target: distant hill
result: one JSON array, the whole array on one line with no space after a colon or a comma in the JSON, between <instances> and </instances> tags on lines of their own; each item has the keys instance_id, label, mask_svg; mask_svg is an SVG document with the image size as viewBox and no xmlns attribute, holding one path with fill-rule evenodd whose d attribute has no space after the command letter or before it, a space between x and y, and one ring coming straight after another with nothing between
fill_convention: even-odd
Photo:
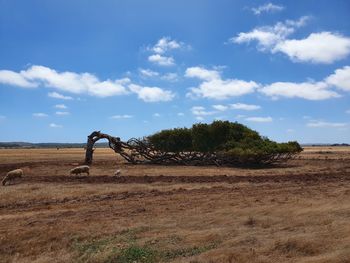
<instances>
[{"instance_id":1,"label":"distant hill","mask_svg":"<svg viewBox=\"0 0 350 263\"><path fill-rule=\"evenodd\" d=\"M0 148L84 148L86 144L87 143L38 143L18 142L0 142ZM108 147L108 143L96 143L94 146L97 148L103 148Z\"/></svg>"}]
</instances>

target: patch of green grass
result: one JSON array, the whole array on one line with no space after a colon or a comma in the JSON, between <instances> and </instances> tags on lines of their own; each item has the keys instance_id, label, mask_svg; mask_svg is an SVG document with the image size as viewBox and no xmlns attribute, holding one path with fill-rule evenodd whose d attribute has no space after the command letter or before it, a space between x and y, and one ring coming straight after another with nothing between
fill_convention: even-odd
<instances>
[{"instance_id":1,"label":"patch of green grass","mask_svg":"<svg viewBox=\"0 0 350 263\"><path fill-rule=\"evenodd\" d=\"M121 250L116 257L112 258L108 261L105 263L149 263L158 262L157 253L156 251L151 249L147 247L143 247L137 246L135 245Z\"/></svg>"},{"instance_id":2,"label":"patch of green grass","mask_svg":"<svg viewBox=\"0 0 350 263\"><path fill-rule=\"evenodd\" d=\"M137 240L137 235L145 230L144 226L139 228L129 229L124 230L117 234L105 238L95 239L85 241L81 241L77 239L73 239L73 248L78 254L78 262L108 262L109 259L114 257L122 252L125 247L132 247Z\"/></svg>"},{"instance_id":3,"label":"patch of green grass","mask_svg":"<svg viewBox=\"0 0 350 263\"><path fill-rule=\"evenodd\" d=\"M166 260L172 260L179 257L189 257L193 256L198 255L212 249L216 248L218 245L218 243L217 242L204 246L196 246L187 248L183 248L165 251L161 253L161 257Z\"/></svg>"},{"instance_id":4,"label":"patch of green grass","mask_svg":"<svg viewBox=\"0 0 350 263\"><path fill-rule=\"evenodd\" d=\"M73 249L79 254L75 262L106 263L144 263L167 262L179 257L189 257L197 255L212 249L216 248L219 242L215 242L202 246L187 247L174 249L166 248L166 244L149 242L143 243L138 240L138 234L146 230L143 228L137 228L133 229L127 229L118 233L118 234L104 238L85 241L75 239L73 243ZM168 243L178 246L182 239L179 236L173 235L163 239Z\"/></svg>"},{"instance_id":5,"label":"patch of green grass","mask_svg":"<svg viewBox=\"0 0 350 263\"><path fill-rule=\"evenodd\" d=\"M100 252L109 244L111 240L109 239L101 239L99 240L93 240L86 242L80 243L82 242L75 242L73 246L80 254L94 254Z\"/></svg>"}]
</instances>

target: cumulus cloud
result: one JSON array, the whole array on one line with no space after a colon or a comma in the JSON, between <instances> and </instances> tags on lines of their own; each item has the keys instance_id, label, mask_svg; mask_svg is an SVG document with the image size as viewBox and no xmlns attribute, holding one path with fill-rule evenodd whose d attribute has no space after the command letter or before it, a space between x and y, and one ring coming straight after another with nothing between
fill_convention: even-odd
<instances>
[{"instance_id":1,"label":"cumulus cloud","mask_svg":"<svg viewBox=\"0 0 350 263\"><path fill-rule=\"evenodd\" d=\"M235 79L222 79L219 71L215 70L210 70L200 67L192 67L186 69L185 76L188 77L197 78L203 81L196 87L190 88L190 92L186 94L188 97L197 98L223 99L227 99L231 97L240 96L245 94L252 93L259 86L256 82L252 81L247 81Z\"/></svg>"},{"instance_id":2,"label":"cumulus cloud","mask_svg":"<svg viewBox=\"0 0 350 263\"><path fill-rule=\"evenodd\" d=\"M346 66L342 68L335 70L335 73L326 78L325 81L327 83L330 85L335 86L335 87L345 91L350 91L350 66Z\"/></svg>"},{"instance_id":3,"label":"cumulus cloud","mask_svg":"<svg viewBox=\"0 0 350 263\"><path fill-rule=\"evenodd\" d=\"M310 17L306 16L302 16L299 20L287 20L284 22L279 22L272 26L265 26L256 28L251 31L247 32L242 32L238 34L238 36L230 38L229 42L240 44L245 43L249 43L255 40L258 44L258 49L262 51L266 51L268 50L272 51L277 44L282 42L290 35L295 32L295 29L299 27L304 26Z\"/></svg>"},{"instance_id":4,"label":"cumulus cloud","mask_svg":"<svg viewBox=\"0 0 350 263\"><path fill-rule=\"evenodd\" d=\"M162 54L169 50L178 49L182 48L184 45L184 43L173 40L169 37L162 37L162 38L158 40L158 42L150 49L154 52L158 54Z\"/></svg>"},{"instance_id":5,"label":"cumulus cloud","mask_svg":"<svg viewBox=\"0 0 350 263\"><path fill-rule=\"evenodd\" d=\"M261 108L259 105L248 104L240 103L234 103L236 104L222 105L212 105L213 108L219 111L225 111L229 109L240 110L244 110L248 111L257 110Z\"/></svg>"},{"instance_id":6,"label":"cumulus cloud","mask_svg":"<svg viewBox=\"0 0 350 263\"><path fill-rule=\"evenodd\" d=\"M289 82L277 82L267 85L260 89L260 92L275 99L280 97L293 98L301 98L311 100L321 100L340 97L338 93L329 89L328 85L324 82L303 82L299 83Z\"/></svg>"},{"instance_id":7,"label":"cumulus cloud","mask_svg":"<svg viewBox=\"0 0 350 263\"><path fill-rule=\"evenodd\" d=\"M244 120L252 122L257 122L262 123L271 122L273 121L272 117L249 117Z\"/></svg>"},{"instance_id":8,"label":"cumulus cloud","mask_svg":"<svg viewBox=\"0 0 350 263\"><path fill-rule=\"evenodd\" d=\"M261 107L258 105L249 104L239 103L235 103L230 105L232 109L243 110L249 111L256 110L260 109Z\"/></svg>"},{"instance_id":9,"label":"cumulus cloud","mask_svg":"<svg viewBox=\"0 0 350 263\"><path fill-rule=\"evenodd\" d=\"M298 40L294 39L288 40L283 41L277 44L272 50L272 52L281 52L285 54L294 61L300 62L304 62L319 63L329 64L342 59L346 58L350 53L350 38L337 34L330 32L322 32L318 33L314 33L310 34L307 38Z\"/></svg>"},{"instance_id":10,"label":"cumulus cloud","mask_svg":"<svg viewBox=\"0 0 350 263\"><path fill-rule=\"evenodd\" d=\"M162 77L161 75L161 79L168 81L174 82L179 80L177 79L179 78L177 73L168 73L164 74Z\"/></svg>"},{"instance_id":11,"label":"cumulus cloud","mask_svg":"<svg viewBox=\"0 0 350 263\"><path fill-rule=\"evenodd\" d=\"M343 127L347 126L347 123L339 123L333 122L317 121L312 121L306 124L307 127L315 128L324 127L329 127L333 128L338 127Z\"/></svg>"},{"instance_id":12,"label":"cumulus cloud","mask_svg":"<svg viewBox=\"0 0 350 263\"><path fill-rule=\"evenodd\" d=\"M56 111L55 114L59 116L65 116L70 115L70 113L66 111Z\"/></svg>"},{"instance_id":13,"label":"cumulus cloud","mask_svg":"<svg viewBox=\"0 0 350 263\"><path fill-rule=\"evenodd\" d=\"M33 117L41 118L46 117L48 117L48 114L44 113L33 113L33 115L32 113Z\"/></svg>"},{"instance_id":14,"label":"cumulus cloud","mask_svg":"<svg viewBox=\"0 0 350 263\"><path fill-rule=\"evenodd\" d=\"M48 95L48 97L59 99L68 100L72 100L74 99L70 96L66 96L56 92L49 92Z\"/></svg>"},{"instance_id":15,"label":"cumulus cloud","mask_svg":"<svg viewBox=\"0 0 350 263\"><path fill-rule=\"evenodd\" d=\"M263 13L267 13L274 12L282 11L284 8L284 7L280 5L276 5L272 3L267 3L258 7L254 8L251 9L255 15L259 15Z\"/></svg>"},{"instance_id":16,"label":"cumulus cloud","mask_svg":"<svg viewBox=\"0 0 350 263\"><path fill-rule=\"evenodd\" d=\"M54 107L58 109L67 109L68 107L64 104L56 104Z\"/></svg>"},{"instance_id":17,"label":"cumulus cloud","mask_svg":"<svg viewBox=\"0 0 350 263\"><path fill-rule=\"evenodd\" d=\"M158 72L150 70L151 69L139 69L139 74L140 72L141 77L146 78L156 78L167 81L174 82L178 80L178 74L176 73L171 73L173 72L166 73L163 75Z\"/></svg>"},{"instance_id":18,"label":"cumulus cloud","mask_svg":"<svg viewBox=\"0 0 350 263\"><path fill-rule=\"evenodd\" d=\"M63 128L63 126L58 124L52 123L50 123L49 126L51 128Z\"/></svg>"},{"instance_id":19,"label":"cumulus cloud","mask_svg":"<svg viewBox=\"0 0 350 263\"><path fill-rule=\"evenodd\" d=\"M140 74L144 77L154 77L159 76L159 73L155 71L153 71L149 69L139 69Z\"/></svg>"},{"instance_id":20,"label":"cumulus cloud","mask_svg":"<svg viewBox=\"0 0 350 263\"><path fill-rule=\"evenodd\" d=\"M123 115L114 115L109 118L113 119L129 119L134 117L131 115L125 114Z\"/></svg>"},{"instance_id":21,"label":"cumulus cloud","mask_svg":"<svg viewBox=\"0 0 350 263\"><path fill-rule=\"evenodd\" d=\"M335 70L334 73L322 80L317 82L313 81L309 81L297 83L293 82L276 82L265 86L259 89L260 92L275 99L280 97L293 98L301 98L311 100L322 100L341 97L342 96L331 88L336 88L340 90L346 91L350 91L350 66L346 66Z\"/></svg>"},{"instance_id":22,"label":"cumulus cloud","mask_svg":"<svg viewBox=\"0 0 350 263\"><path fill-rule=\"evenodd\" d=\"M157 64L161 66L171 66L175 65L175 61L174 61L173 57L161 56L163 55L157 54L153 54L148 57L148 60L153 63Z\"/></svg>"},{"instance_id":23,"label":"cumulus cloud","mask_svg":"<svg viewBox=\"0 0 350 263\"><path fill-rule=\"evenodd\" d=\"M175 97L174 93L168 90L164 90L158 87L145 87L134 84L129 84L129 88L132 92L137 94L139 99L140 99L146 102L163 102L170 101Z\"/></svg>"},{"instance_id":24,"label":"cumulus cloud","mask_svg":"<svg viewBox=\"0 0 350 263\"><path fill-rule=\"evenodd\" d=\"M296 29L306 24L306 23L311 17L305 16L297 20L287 20L284 22L279 22L272 26L258 27L248 32L240 32L237 36L230 39L229 42L239 44L256 41L258 50L263 51L268 51L272 53L280 52L288 56L292 61L297 62L320 63L329 64L347 57L350 53L350 38L333 32L324 32L312 33L304 39L289 39L288 37L295 32Z\"/></svg>"},{"instance_id":25,"label":"cumulus cloud","mask_svg":"<svg viewBox=\"0 0 350 263\"><path fill-rule=\"evenodd\" d=\"M0 83L4 83L22 87L44 87L58 89L56 90L77 94L86 94L99 97L105 97L123 95L132 93L136 93L139 98L147 102L166 101L171 100L176 96L170 91L155 87L142 87L132 83L129 78L125 78L113 80L108 79L103 81L99 80L95 75L88 73L61 72L42 66L33 66L25 70L21 71L18 73L10 71L1 71ZM48 93L48 96L52 98L67 100L72 100L73 97L64 95L55 91ZM141 69L139 73L149 76L154 76L158 74L157 72ZM165 75L164 77L170 79L174 79L177 75ZM17 77L11 77L12 75Z\"/></svg>"},{"instance_id":26,"label":"cumulus cloud","mask_svg":"<svg viewBox=\"0 0 350 263\"><path fill-rule=\"evenodd\" d=\"M215 114L217 112L213 111L207 111L205 107L199 106L193 106L191 109L192 114L196 116L201 116L201 117Z\"/></svg>"},{"instance_id":27,"label":"cumulus cloud","mask_svg":"<svg viewBox=\"0 0 350 263\"><path fill-rule=\"evenodd\" d=\"M185 76L188 77L197 78L202 80L209 81L213 80L218 79L220 78L220 74L219 71L215 70L209 70L202 67L191 67L186 69Z\"/></svg>"},{"instance_id":28,"label":"cumulus cloud","mask_svg":"<svg viewBox=\"0 0 350 263\"><path fill-rule=\"evenodd\" d=\"M4 70L0 71L0 82L11 85L21 87L38 87L40 86L57 89L61 91L78 94L82 94L85 93L94 96L103 97L127 94L128 92L124 85L130 82L128 78L113 80L106 79L108 80L101 81L94 75L90 73L78 73L66 71L64 72L59 72L53 69L43 66L35 65L25 70L23 70L18 73L12 71Z\"/></svg>"},{"instance_id":29,"label":"cumulus cloud","mask_svg":"<svg viewBox=\"0 0 350 263\"><path fill-rule=\"evenodd\" d=\"M213 108L219 111L227 111L225 110L229 109L229 107L224 105L212 105Z\"/></svg>"},{"instance_id":30,"label":"cumulus cloud","mask_svg":"<svg viewBox=\"0 0 350 263\"><path fill-rule=\"evenodd\" d=\"M26 88L34 88L38 86L38 84L26 79L21 73L22 73L22 71L19 73L13 71L7 70L0 70L0 83L10 85Z\"/></svg>"}]
</instances>

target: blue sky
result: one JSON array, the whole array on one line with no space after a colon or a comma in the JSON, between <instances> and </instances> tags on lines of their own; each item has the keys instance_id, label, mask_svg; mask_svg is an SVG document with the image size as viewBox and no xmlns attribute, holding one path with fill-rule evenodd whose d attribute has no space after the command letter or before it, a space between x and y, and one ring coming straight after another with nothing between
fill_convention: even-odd
<instances>
[{"instance_id":1,"label":"blue sky","mask_svg":"<svg viewBox=\"0 0 350 263\"><path fill-rule=\"evenodd\" d=\"M0 141L61 142L84 142L92 130L99 130L126 139L148 135L165 128L188 127L197 122L209 122L218 119L240 122L277 141L297 140L302 143L321 143L350 142L350 2L345 0L325 1L235 1L222 0L164 1L159 0L139 1L133 0L103 1L38 1L0 0Z\"/></svg>"}]
</instances>

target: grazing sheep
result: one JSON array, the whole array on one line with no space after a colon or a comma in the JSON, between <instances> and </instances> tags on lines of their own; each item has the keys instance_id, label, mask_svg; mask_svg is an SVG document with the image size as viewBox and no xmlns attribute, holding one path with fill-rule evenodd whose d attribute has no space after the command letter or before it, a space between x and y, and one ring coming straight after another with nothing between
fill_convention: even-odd
<instances>
[{"instance_id":1,"label":"grazing sheep","mask_svg":"<svg viewBox=\"0 0 350 263\"><path fill-rule=\"evenodd\" d=\"M70 170L70 175L74 174L76 175L80 175L82 173L87 173L87 175L89 175L89 171L90 167L86 165L81 165L83 166L79 166L74 168Z\"/></svg>"},{"instance_id":2,"label":"grazing sheep","mask_svg":"<svg viewBox=\"0 0 350 263\"><path fill-rule=\"evenodd\" d=\"M5 185L6 183L7 182L13 180L17 178L21 178L23 175L23 170L21 169L14 169L16 170L9 171L6 175L4 179L2 181L2 185Z\"/></svg>"},{"instance_id":3,"label":"grazing sheep","mask_svg":"<svg viewBox=\"0 0 350 263\"><path fill-rule=\"evenodd\" d=\"M121 172L122 171L118 169L118 170L115 171L114 175L116 176L120 176Z\"/></svg>"}]
</instances>

